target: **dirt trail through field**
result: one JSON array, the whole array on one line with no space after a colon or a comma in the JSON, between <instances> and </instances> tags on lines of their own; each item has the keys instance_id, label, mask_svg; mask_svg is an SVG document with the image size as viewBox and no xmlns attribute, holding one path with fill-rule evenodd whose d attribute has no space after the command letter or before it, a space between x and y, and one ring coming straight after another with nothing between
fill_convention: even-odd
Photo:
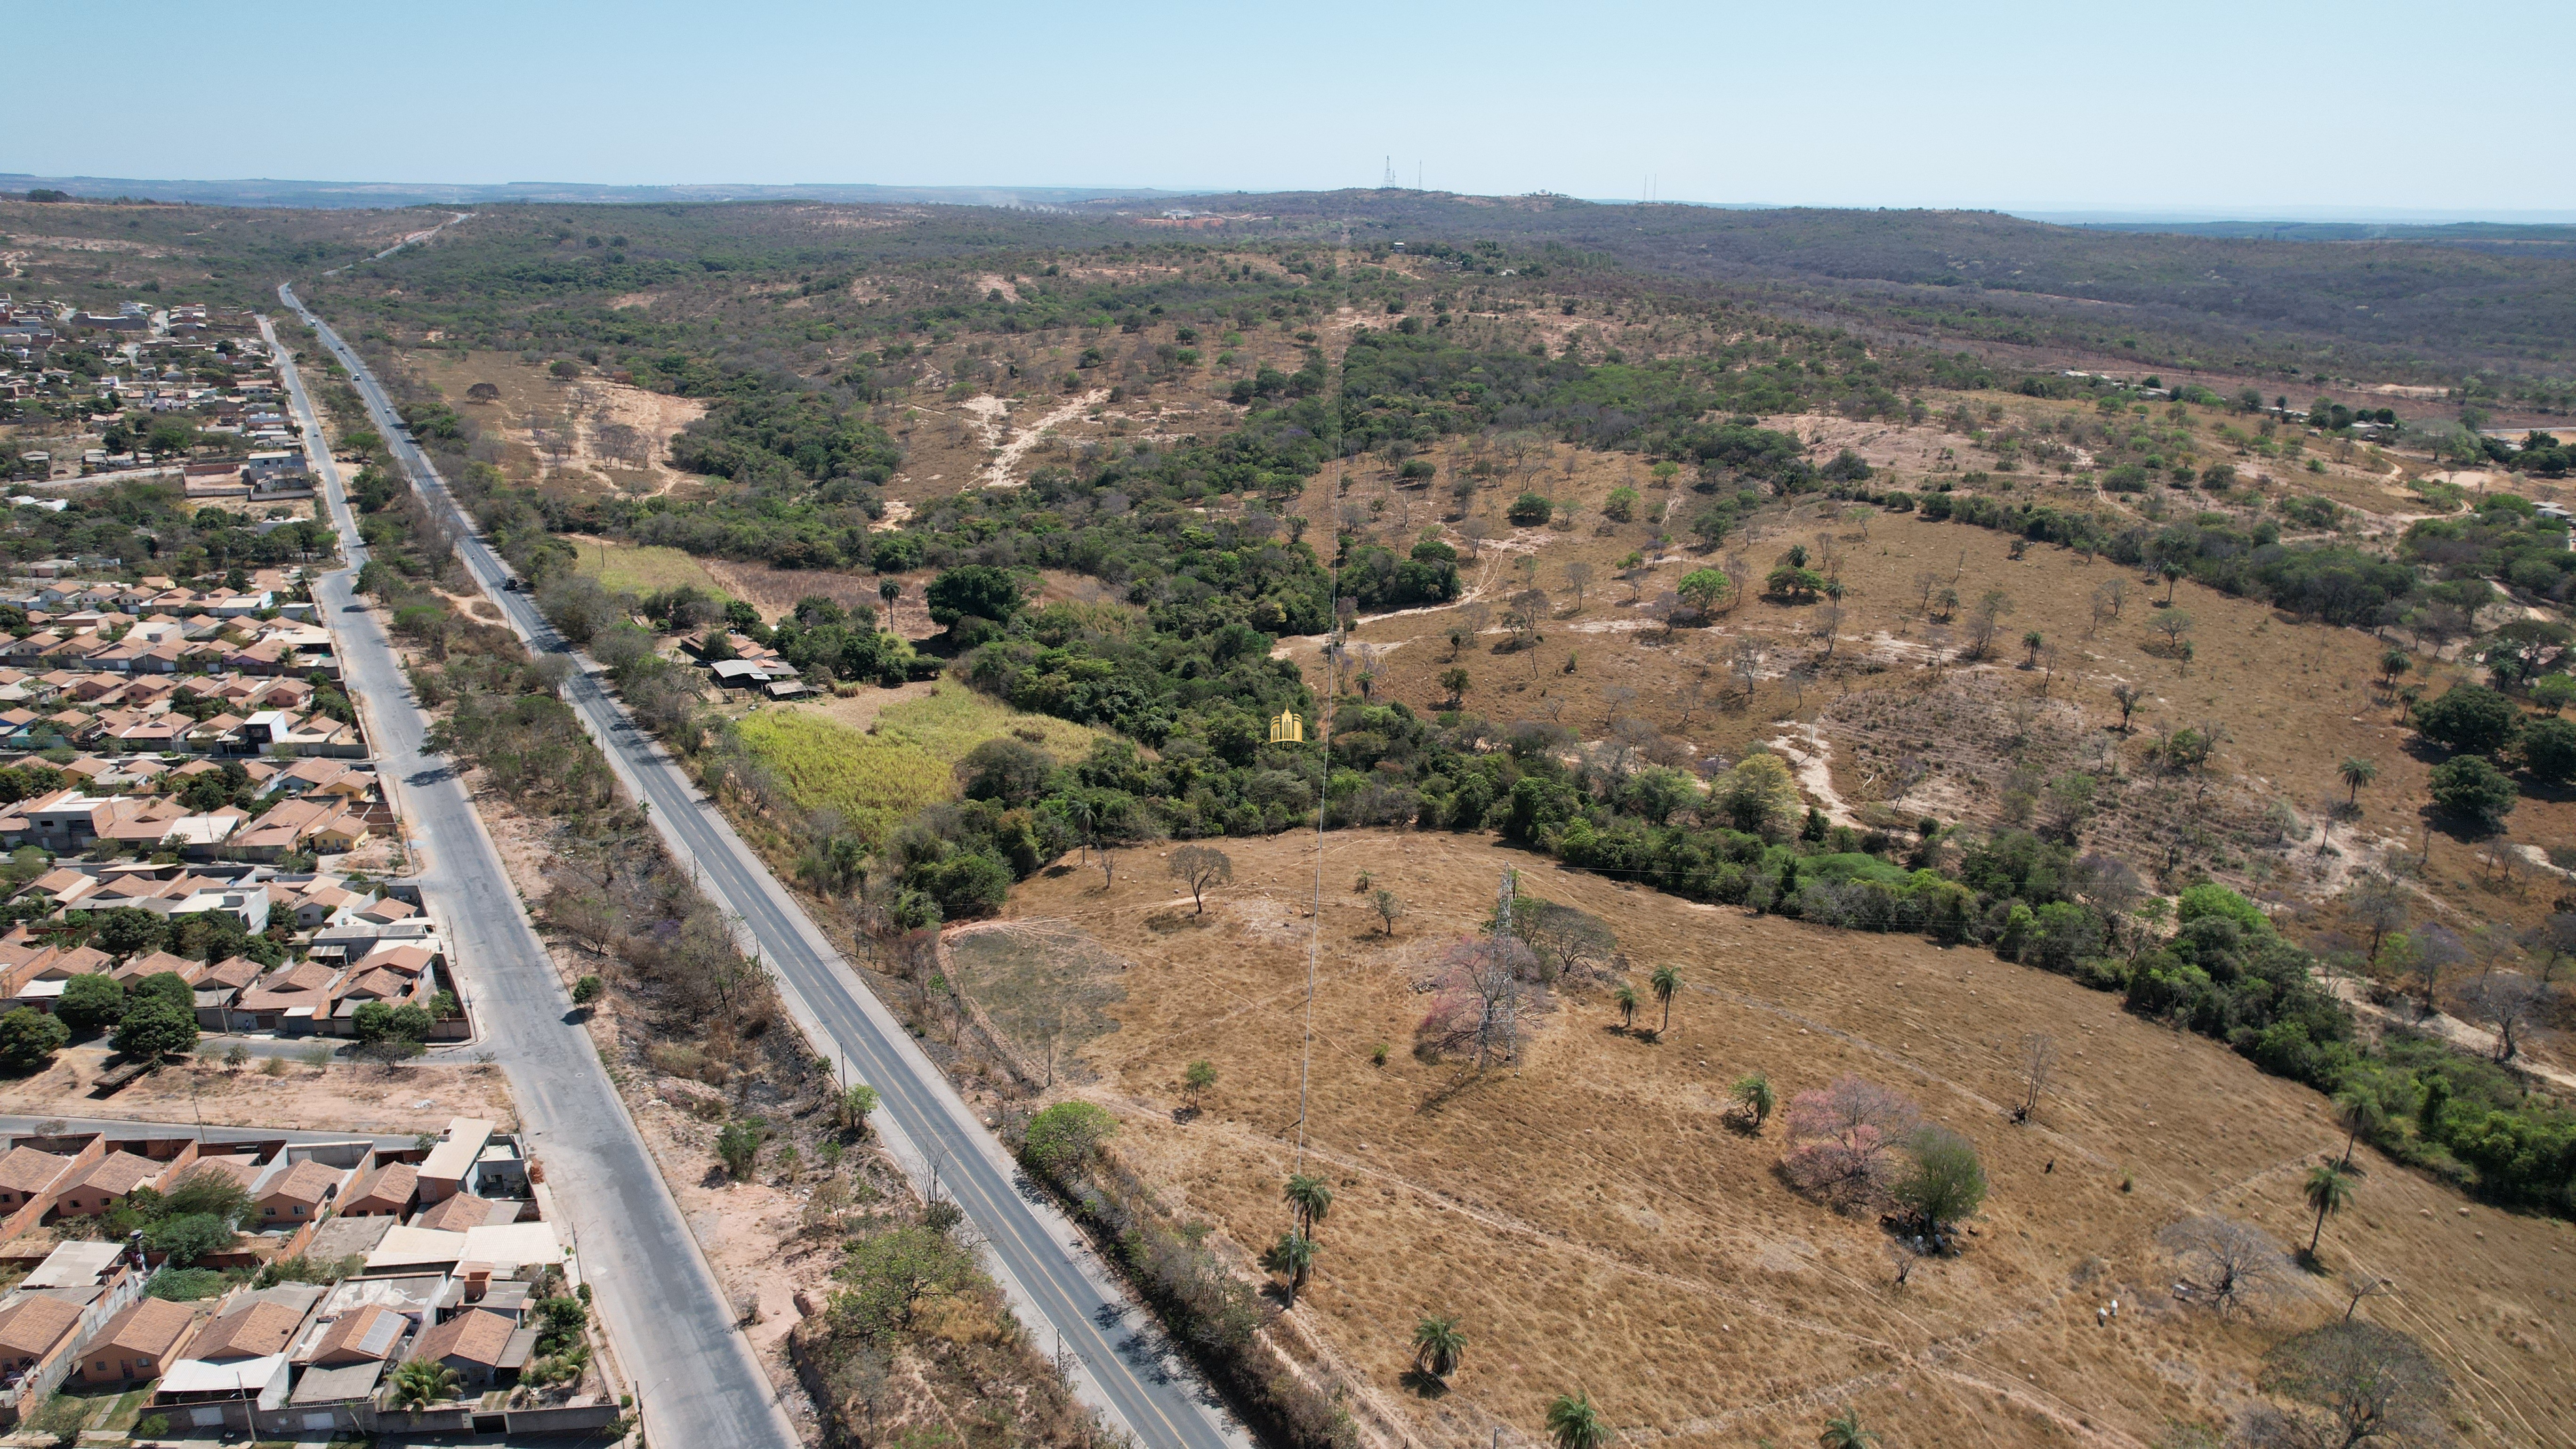
<instances>
[{"instance_id":1,"label":"dirt trail through field","mask_svg":"<svg viewBox=\"0 0 2576 1449\"><path fill-rule=\"evenodd\" d=\"M999 444L999 452L985 466L977 478L978 486L989 487L1018 486L1026 481L1013 476L1013 470L1043 439L1048 430L1068 423L1107 401L1107 390L1095 389L1063 404L1033 423L1019 427L1010 441ZM988 436L997 436L988 423Z\"/></svg>"}]
</instances>

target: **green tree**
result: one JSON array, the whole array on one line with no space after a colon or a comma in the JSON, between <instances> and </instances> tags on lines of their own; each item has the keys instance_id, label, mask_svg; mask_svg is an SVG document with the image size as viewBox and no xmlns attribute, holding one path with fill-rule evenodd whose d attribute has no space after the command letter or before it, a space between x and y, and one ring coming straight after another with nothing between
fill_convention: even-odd
<instances>
[{"instance_id":1,"label":"green tree","mask_svg":"<svg viewBox=\"0 0 2576 1449\"><path fill-rule=\"evenodd\" d=\"M2529 688L2529 695L2533 703L2552 716L2556 716L2569 705L2576 702L2576 679L2564 673L2551 673L2533 680Z\"/></svg>"},{"instance_id":2,"label":"green tree","mask_svg":"<svg viewBox=\"0 0 2576 1449\"><path fill-rule=\"evenodd\" d=\"M1005 624L1024 607L1024 585L1010 569L986 565L968 565L943 571L928 587L925 596L933 622L952 627L962 618L974 617Z\"/></svg>"},{"instance_id":3,"label":"green tree","mask_svg":"<svg viewBox=\"0 0 2576 1449\"><path fill-rule=\"evenodd\" d=\"M880 1104L880 1096L875 1088L862 1084L854 1084L838 1093L833 1100L833 1110L837 1127L844 1132L864 1131L869 1118Z\"/></svg>"},{"instance_id":4,"label":"green tree","mask_svg":"<svg viewBox=\"0 0 2576 1449\"><path fill-rule=\"evenodd\" d=\"M1915 1133L1908 1142L1909 1163L1892 1186L1890 1195L1925 1227L1934 1231L1974 1214L1987 1194L1987 1181L1974 1146L1960 1134L1941 1127L1926 1127Z\"/></svg>"},{"instance_id":5,"label":"green tree","mask_svg":"<svg viewBox=\"0 0 2576 1449\"><path fill-rule=\"evenodd\" d=\"M1171 851L1167 873L1173 878L1182 881L1192 893L1195 907L1194 914L1204 913L1204 892L1214 885L1231 883L1233 875L1232 859L1222 851L1201 845L1185 845Z\"/></svg>"},{"instance_id":6,"label":"green tree","mask_svg":"<svg viewBox=\"0 0 2576 1449\"><path fill-rule=\"evenodd\" d=\"M579 977L572 991L572 1000L576 1006L587 1006L597 1001L604 992L604 981L596 973Z\"/></svg>"},{"instance_id":7,"label":"green tree","mask_svg":"<svg viewBox=\"0 0 2576 1449\"><path fill-rule=\"evenodd\" d=\"M2338 766L2338 774L2349 789L2348 803L2357 803L2358 788L2373 782L2379 770L2373 761L2357 757L2346 757Z\"/></svg>"},{"instance_id":8,"label":"green tree","mask_svg":"<svg viewBox=\"0 0 2576 1449\"><path fill-rule=\"evenodd\" d=\"M1682 978L1677 967L1667 964L1656 968L1649 978L1650 986L1662 1007L1662 1019L1658 1031L1658 1036L1668 1029L1672 1000L1680 989Z\"/></svg>"},{"instance_id":9,"label":"green tree","mask_svg":"<svg viewBox=\"0 0 2576 1449\"><path fill-rule=\"evenodd\" d=\"M1031 1118L1025 1132L1023 1150L1041 1168L1061 1179L1087 1167L1102 1145L1117 1131L1114 1117L1093 1103L1067 1100L1048 1107Z\"/></svg>"},{"instance_id":10,"label":"green tree","mask_svg":"<svg viewBox=\"0 0 2576 1449\"><path fill-rule=\"evenodd\" d=\"M1381 887L1371 893L1370 904L1373 911L1380 916L1385 934L1392 938L1394 923L1405 914L1405 906L1401 899L1391 890Z\"/></svg>"},{"instance_id":11,"label":"green tree","mask_svg":"<svg viewBox=\"0 0 2576 1449\"><path fill-rule=\"evenodd\" d=\"M1862 1426L1855 1410L1846 1406L1827 1418L1817 1440L1820 1449L1875 1449L1880 1442L1878 1434Z\"/></svg>"},{"instance_id":12,"label":"green tree","mask_svg":"<svg viewBox=\"0 0 2576 1449\"><path fill-rule=\"evenodd\" d=\"M1715 568L1700 568L1685 574L1677 586L1677 593L1698 614L1705 616L1729 590L1731 582L1724 572Z\"/></svg>"},{"instance_id":13,"label":"green tree","mask_svg":"<svg viewBox=\"0 0 2576 1449\"><path fill-rule=\"evenodd\" d=\"M458 1386L458 1376L454 1370L435 1360L413 1359L397 1365L390 1378L392 1389L391 1402L394 1407L417 1413L454 1397Z\"/></svg>"},{"instance_id":14,"label":"green tree","mask_svg":"<svg viewBox=\"0 0 2576 1449\"><path fill-rule=\"evenodd\" d=\"M1413 1336L1416 1368L1434 1379L1445 1379L1454 1372L1462 1357L1466 1341L1458 1329L1458 1319L1453 1316L1425 1316L1417 1320Z\"/></svg>"},{"instance_id":15,"label":"green tree","mask_svg":"<svg viewBox=\"0 0 2576 1449\"><path fill-rule=\"evenodd\" d=\"M830 1311L835 1318L874 1337L909 1328L920 1305L931 1298L957 1295L971 1290L979 1276L972 1252L950 1235L925 1224L909 1224L888 1229L851 1242L834 1276L846 1286L831 1295Z\"/></svg>"},{"instance_id":16,"label":"green tree","mask_svg":"<svg viewBox=\"0 0 2576 1449\"><path fill-rule=\"evenodd\" d=\"M757 1158L765 1138L764 1125L757 1118L743 1118L728 1124L717 1136L716 1151L731 1178L738 1182L750 1180L757 1164Z\"/></svg>"},{"instance_id":17,"label":"green tree","mask_svg":"<svg viewBox=\"0 0 2576 1449\"><path fill-rule=\"evenodd\" d=\"M1609 1432L1586 1394L1560 1395L1551 1403L1546 1416L1546 1427L1557 1449L1602 1449Z\"/></svg>"},{"instance_id":18,"label":"green tree","mask_svg":"<svg viewBox=\"0 0 2576 1449\"><path fill-rule=\"evenodd\" d=\"M2481 755L2461 755L2434 767L2430 779L2430 795L2437 806L2454 815L2471 818L2491 827L2514 809L2517 792L2512 780Z\"/></svg>"},{"instance_id":19,"label":"green tree","mask_svg":"<svg viewBox=\"0 0 2576 1449\"><path fill-rule=\"evenodd\" d=\"M2352 1192L2350 1180L2341 1164L2323 1163L2312 1168L2303 1185L2303 1196L2315 1215L2311 1241L2306 1251L2309 1260L2314 1261L2321 1238L2322 1228L2327 1217L2341 1211L2351 1200Z\"/></svg>"},{"instance_id":20,"label":"green tree","mask_svg":"<svg viewBox=\"0 0 2576 1449\"><path fill-rule=\"evenodd\" d=\"M1471 688L1472 678L1466 668L1454 666L1442 672L1438 679L1440 686L1447 691L1449 704L1453 707L1462 704L1464 695Z\"/></svg>"},{"instance_id":21,"label":"green tree","mask_svg":"<svg viewBox=\"0 0 2576 1449\"><path fill-rule=\"evenodd\" d=\"M1181 1083L1192 1111L1198 1110L1205 1094L1217 1083L1218 1073L1211 1061L1197 1060L1189 1063L1182 1074Z\"/></svg>"},{"instance_id":22,"label":"green tree","mask_svg":"<svg viewBox=\"0 0 2576 1449\"><path fill-rule=\"evenodd\" d=\"M1731 1090L1731 1098L1736 1108L1744 1113L1758 1134L1777 1105L1774 1090L1764 1074L1749 1074L1736 1079Z\"/></svg>"},{"instance_id":23,"label":"green tree","mask_svg":"<svg viewBox=\"0 0 2576 1449\"><path fill-rule=\"evenodd\" d=\"M159 1000L193 1013L195 1001L193 989L185 978L174 972L159 972L146 977L133 986L128 1009L147 1000Z\"/></svg>"},{"instance_id":24,"label":"green tree","mask_svg":"<svg viewBox=\"0 0 2576 1449\"><path fill-rule=\"evenodd\" d=\"M56 1005L56 1013L73 1035L85 1037L117 1022L125 1013L125 993L123 985L104 973L73 976L67 981Z\"/></svg>"},{"instance_id":25,"label":"green tree","mask_svg":"<svg viewBox=\"0 0 2576 1449\"><path fill-rule=\"evenodd\" d=\"M160 998L141 999L127 1010L111 1039L116 1050L129 1057L156 1060L161 1056L193 1050L200 1032L192 1010L184 1010Z\"/></svg>"},{"instance_id":26,"label":"green tree","mask_svg":"<svg viewBox=\"0 0 2576 1449\"><path fill-rule=\"evenodd\" d=\"M2493 754L2512 742L2521 729L2522 711L2509 696L2490 688L2460 682L2429 703L2419 705L2414 711L2419 734L2458 753L2477 755Z\"/></svg>"},{"instance_id":27,"label":"green tree","mask_svg":"<svg viewBox=\"0 0 2576 1449\"><path fill-rule=\"evenodd\" d=\"M0 1071L21 1075L33 1072L50 1064L54 1053L69 1039L69 1029L54 1016L20 1006L0 1016Z\"/></svg>"},{"instance_id":28,"label":"green tree","mask_svg":"<svg viewBox=\"0 0 2576 1449\"><path fill-rule=\"evenodd\" d=\"M1622 981L1613 989L1612 996L1613 1004L1620 1010L1622 1018L1622 1030L1632 1030L1634 1014L1639 1004L1639 996L1632 984Z\"/></svg>"},{"instance_id":29,"label":"green tree","mask_svg":"<svg viewBox=\"0 0 2576 1449\"><path fill-rule=\"evenodd\" d=\"M1523 492L1509 505L1506 515L1511 524L1522 527L1537 527L1547 523L1553 512L1552 500L1533 492Z\"/></svg>"},{"instance_id":30,"label":"green tree","mask_svg":"<svg viewBox=\"0 0 2576 1449\"><path fill-rule=\"evenodd\" d=\"M2523 732L2521 747L2524 763L2534 777L2546 783L2557 785L2576 780L2576 722L2553 716L2532 721Z\"/></svg>"},{"instance_id":31,"label":"green tree","mask_svg":"<svg viewBox=\"0 0 2576 1449\"><path fill-rule=\"evenodd\" d=\"M1318 1174L1291 1174L1283 1189L1283 1199L1291 1204L1296 1214L1296 1231L1301 1236L1313 1241L1319 1223L1329 1212L1335 1197L1327 1179Z\"/></svg>"},{"instance_id":32,"label":"green tree","mask_svg":"<svg viewBox=\"0 0 2576 1449\"><path fill-rule=\"evenodd\" d=\"M168 923L165 918L149 911L131 907L117 907L96 914L93 919L98 929L92 943L99 949L120 959L160 949L168 938Z\"/></svg>"}]
</instances>

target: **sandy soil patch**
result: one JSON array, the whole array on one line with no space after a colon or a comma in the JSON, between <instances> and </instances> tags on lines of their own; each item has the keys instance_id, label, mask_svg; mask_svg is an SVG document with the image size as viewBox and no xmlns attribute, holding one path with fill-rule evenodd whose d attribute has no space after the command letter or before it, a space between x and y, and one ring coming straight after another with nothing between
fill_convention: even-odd
<instances>
[{"instance_id":1,"label":"sandy soil patch","mask_svg":"<svg viewBox=\"0 0 2576 1449\"><path fill-rule=\"evenodd\" d=\"M263 1071L260 1059L235 1070L200 1058L168 1066L103 1099L88 1092L110 1053L104 1045L66 1047L48 1070L0 1084L0 1113L44 1117L122 1117L178 1123L390 1134L441 1130L456 1115L515 1123L516 1116L502 1072L470 1047L446 1050L395 1071L337 1061L320 1068L303 1059L304 1052L325 1051L345 1043L324 1041L313 1043L278 1042L274 1048L286 1053L283 1069L274 1077Z\"/></svg>"}]
</instances>

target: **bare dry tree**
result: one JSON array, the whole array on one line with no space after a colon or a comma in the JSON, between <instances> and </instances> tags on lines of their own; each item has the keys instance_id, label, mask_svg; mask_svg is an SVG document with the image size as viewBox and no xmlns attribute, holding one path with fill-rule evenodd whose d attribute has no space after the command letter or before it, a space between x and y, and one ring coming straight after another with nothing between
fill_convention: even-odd
<instances>
[{"instance_id":1,"label":"bare dry tree","mask_svg":"<svg viewBox=\"0 0 2576 1449\"><path fill-rule=\"evenodd\" d=\"M2547 988L2528 976L2508 971L2492 971L2479 977L2460 992L2460 1001L2471 1019L2489 1027L2498 1036L2493 1058L2499 1062L2511 1060L2519 1053L2517 1034L2546 1003L2548 995Z\"/></svg>"},{"instance_id":2,"label":"bare dry tree","mask_svg":"<svg viewBox=\"0 0 2576 1449\"><path fill-rule=\"evenodd\" d=\"M1580 612L1584 605L1584 594L1596 574L1593 565L1579 560L1564 565L1563 574L1567 586L1573 594L1575 612Z\"/></svg>"},{"instance_id":3,"label":"bare dry tree","mask_svg":"<svg viewBox=\"0 0 2576 1449\"><path fill-rule=\"evenodd\" d=\"M2280 1291L2290 1272L2289 1258L2261 1231L2229 1219L2206 1215L2187 1218L2166 1228L2160 1239L2175 1256L2186 1288L2203 1304L2222 1315L2240 1307L2251 1312L2256 1302Z\"/></svg>"},{"instance_id":4,"label":"bare dry tree","mask_svg":"<svg viewBox=\"0 0 2576 1449\"><path fill-rule=\"evenodd\" d=\"M2042 1032L2026 1034L2019 1038L2014 1048L2014 1063L2022 1088L2022 1100L2013 1113L2013 1120L2020 1124L2035 1119L2042 1099L2049 1087L2059 1060L2058 1047L2052 1035Z\"/></svg>"}]
</instances>

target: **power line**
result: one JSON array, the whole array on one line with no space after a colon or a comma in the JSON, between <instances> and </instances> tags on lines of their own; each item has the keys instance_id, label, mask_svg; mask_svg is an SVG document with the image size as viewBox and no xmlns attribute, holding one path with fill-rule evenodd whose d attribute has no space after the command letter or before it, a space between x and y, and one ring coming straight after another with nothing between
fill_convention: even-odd
<instances>
[{"instance_id":1,"label":"power line","mask_svg":"<svg viewBox=\"0 0 2576 1449\"><path fill-rule=\"evenodd\" d=\"M1320 951L1321 905L1324 864L1324 823L1328 810L1325 792L1319 791L1316 814L1314 872L1308 969L1302 1040L1295 1171L1302 1173L1306 1141L1317 977ZM1326 673L1325 698L1319 710L1319 767L1327 786L1330 779L1330 738L1338 681L1338 653L1341 637L1338 588L1338 541L1328 588L1328 606L1334 610L1323 657Z\"/></svg>"}]
</instances>

